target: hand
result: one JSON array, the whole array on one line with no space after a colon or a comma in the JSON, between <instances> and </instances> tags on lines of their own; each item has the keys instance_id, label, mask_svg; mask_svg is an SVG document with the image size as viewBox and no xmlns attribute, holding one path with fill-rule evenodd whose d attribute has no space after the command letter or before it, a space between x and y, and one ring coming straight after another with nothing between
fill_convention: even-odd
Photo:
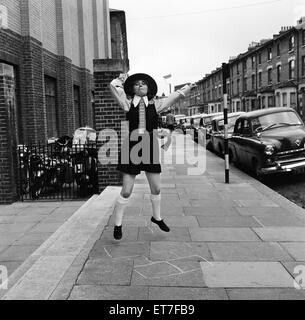
<instances>
[{"instance_id":1,"label":"hand","mask_svg":"<svg viewBox=\"0 0 305 320\"><path fill-rule=\"evenodd\" d=\"M129 76L130 75L126 74L123 73L119 75L119 79L122 81L123 85L127 79Z\"/></svg>"},{"instance_id":2,"label":"hand","mask_svg":"<svg viewBox=\"0 0 305 320\"><path fill-rule=\"evenodd\" d=\"M191 89L198 87L197 83L193 83L189 85Z\"/></svg>"}]
</instances>

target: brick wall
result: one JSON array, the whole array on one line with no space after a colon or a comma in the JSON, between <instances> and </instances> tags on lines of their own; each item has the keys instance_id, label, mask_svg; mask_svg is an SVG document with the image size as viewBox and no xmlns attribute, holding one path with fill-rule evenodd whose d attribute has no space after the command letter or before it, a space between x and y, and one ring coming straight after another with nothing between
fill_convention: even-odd
<instances>
[{"instance_id":1,"label":"brick wall","mask_svg":"<svg viewBox=\"0 0 305 320\"><path fill-rule=\"evenodd\" d=\"M65 57L59 57L58 60L57 92L58 104L60 122L59 124L62 129L61 135L69 135L73 134L75 125L75 117L73 101L73 88L72 71L72 67L71 60Z\"/></svg>"},{"instance_id":2,"label":"brick wall","mask_svg":"<svg viewBox=\"0 0 305 320\"><path fill-rule=\"evenodd\" d=\"M0 5L5 5L3 6L7 7L8 15L8 28L15 32L19 34L21 34L21 23L20 4L20 0L0 0Z\"/></svg>"},{"instance_id":3,"label":"brick wall","mask_svg":"<svg viewBox=\"0 0 305 320\"><path fill-rule=\"evenodd\" d=\"M0 204L13 202L17 196L17 188L16 184L17 173L16 150L17 145L16 124L16 112L15 89L15 80L13 67L1 62L0 67Z\"/></svg>"},{"instance_id":4,"label":"brick wall","mask_svg":"<svg viewBox=\"0 0 305 320\"><path fill-rule=\"evenodd\" d=\"M23 49L22 62L20 66L21 72L21 80L20 93L22 104L21 112L22 116L22 127L25 138L24 142L30 144L41 143L45 143L47 136L46 120L45 97L43 63L43 50L41 44L35 40L29 37L24 37L23 42Z\"/></svg>"},{"instance_id":5,"label":"brick wall","mask_svg":"<svg viewBox=\"0 0 305 320\"><path fill-rule=\"evenodd\" d=\"M109 84L115 78L122 72L127 72L127 66L126 62L122 60L103 59L94 61L94 77L95 99L95 118L96 130L99 132L106 128L112 130L116 131L119 139L118 144L119 149L117 151L114 155L114 157L118 157L118 153L121 147L121 122L126 120L124 111L121 109L113 98L110 91ZM100 192L110 185L115 186L121 185L122 182L120 173L116 170L117 164L110 164L104 165L99 163L99 186ZM108 141L109 137L100 134L99 144L99 148Z\"/></svg>"},{"instance_id":6,"label":"brick wall","mask_svg":"<svg viewBox=\"0 0 305 320\"><path fill-rule=\"evenodd\" d=\"M57 32L56 9L56 0L43 0L42 3L42 37L43 47L51 52L56 54L58 53L57 46Z\"/></svg>"}]
</instances>

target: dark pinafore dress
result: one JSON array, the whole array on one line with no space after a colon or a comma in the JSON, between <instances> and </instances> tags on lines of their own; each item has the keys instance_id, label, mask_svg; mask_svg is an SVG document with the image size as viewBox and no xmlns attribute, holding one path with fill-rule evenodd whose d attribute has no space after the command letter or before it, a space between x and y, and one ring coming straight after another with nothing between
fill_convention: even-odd
<instances>
[{"instance_id":1,"label":"dark pinafore dress","mask_svg":"<svg viewBox=\"0 0 305 320\"><path fill-rule=\"evenodd\" d=\"M146 131L145 136L133 133L138 131L139 125L139 104L136 108L132 102L129 112L126 113L126 119L129 123L129 134L123 143L119 159L119 163L117 170L123 173L134 175L139 175L142 171L152 173L161 173L161 167L159 159L159 144L157 136L154 134L154 130L158 130L158 121L159 117L154 104L150 102L146 109ZM145 148L140 148L139 153L138 150L139 143L145 144ZM135 153L138 155L137 160L143 160L141 161L135 161L133 156Z\"/></svg>"}]
</instances>

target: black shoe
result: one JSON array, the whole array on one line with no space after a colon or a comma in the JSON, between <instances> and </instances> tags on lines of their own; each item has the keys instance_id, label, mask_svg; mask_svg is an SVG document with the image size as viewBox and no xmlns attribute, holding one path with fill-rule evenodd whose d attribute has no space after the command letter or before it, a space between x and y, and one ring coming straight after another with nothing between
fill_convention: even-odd
<instances>
[{"instance_id":1,"label":"black shoe","mask_svg":"<svg viewBox=\"0 0 305 320\"><path fill-rule=\"evenodd\" d=\"M165 232L170 232L170 228L165 224L164 220L158 221L153 217L152 216L151 222L152 222L158 225L161 230Z\"/></svg>"},{"instance_id":2,"label":"black shoe","mask_svg":"<svg viewBox=\"0 0 305 320\"><path fill-rule=\"evenodd\" d=\"M122 226L119 227L115 226L114 231L114 239L117 240L121 240L122 238Z\"/></svg>"}]
</instances>

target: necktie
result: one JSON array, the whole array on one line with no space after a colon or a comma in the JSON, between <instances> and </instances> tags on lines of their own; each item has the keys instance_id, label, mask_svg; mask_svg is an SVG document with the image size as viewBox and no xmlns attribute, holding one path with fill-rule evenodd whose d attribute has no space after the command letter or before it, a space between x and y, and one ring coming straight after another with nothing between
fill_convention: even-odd
<instances>
[{"instance_id":1,"label":"necktie","mask_svg":"<svg viewBox=\"0 0 305 320\"><path fill-rule=\"evenodd\" d=\"M141 98L139 105L139 132L143 135L146 129L146 106L143 98Z\"/></svg>"}]
</instances>

